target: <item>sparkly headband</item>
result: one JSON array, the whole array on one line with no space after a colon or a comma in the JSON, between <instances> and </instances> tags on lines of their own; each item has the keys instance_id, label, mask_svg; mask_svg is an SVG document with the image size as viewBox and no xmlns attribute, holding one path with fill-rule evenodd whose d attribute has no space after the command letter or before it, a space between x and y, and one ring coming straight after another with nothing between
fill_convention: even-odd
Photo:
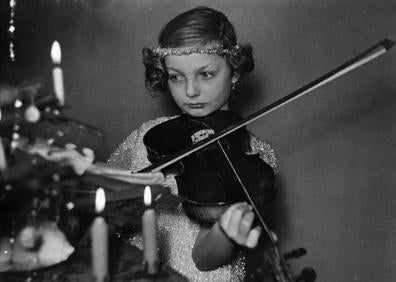
<instances>
[{"instance_id":1,"label":"sparkly headband","mask_svg":"<svg viewBox=\"0 0 396 282\"><path fill-rule=\"evenodd\" d=\"M152 48L153 53L161 57L162 58L169 55L173 55L180 56L194 54L192 53L207 55L215 54L220 55L225 55L238 56L240 53L240 45L235 45L228 49L223 47L224 46L216 46L207 48L203 47L194 47L172 48L162 48L160 47Z\"/></svg>"}]
</instances>

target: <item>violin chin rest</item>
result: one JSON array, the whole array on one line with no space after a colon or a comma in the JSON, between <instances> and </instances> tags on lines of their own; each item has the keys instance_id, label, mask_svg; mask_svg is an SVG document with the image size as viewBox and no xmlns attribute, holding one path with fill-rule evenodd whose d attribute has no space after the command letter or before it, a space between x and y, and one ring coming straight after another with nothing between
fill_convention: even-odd
<instances>
[{"instance_id":1,"label":"violin chin rest","mask_svg":"<svg viewBox=\"0 0 396 282\"><path fill-rule=\"evenodd\" d=\"M183 202L183 206L186 212L187 216L191 219L200 223L207 224L212 224L216 222L221 216L229 206L231 203L227 202L217 203L197 203L199 202L192 203L192 201L187 200Z\"/></svg>"}]
</instances>

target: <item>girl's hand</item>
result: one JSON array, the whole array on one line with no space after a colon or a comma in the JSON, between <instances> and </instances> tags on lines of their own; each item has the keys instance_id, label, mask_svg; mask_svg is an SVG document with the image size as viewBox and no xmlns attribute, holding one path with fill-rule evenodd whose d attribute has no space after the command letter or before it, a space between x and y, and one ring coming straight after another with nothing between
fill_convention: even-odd
<instances>
[{"instance_id":1,"label":"girl's hand","mask_svg":"<svg viewBox=\"0 0 396 282\"><path fill-rule=\"evenodd\" d=\"M252 224L254 219L254 213L251 206L246 203L237 203L230 206L220 218L218 223L220 228L227 237L233 241L238 244L249 248L253 248L257 246L258 242L261 232L261 227L259 226L252 228Z\"/></svg>"}]
</instances>

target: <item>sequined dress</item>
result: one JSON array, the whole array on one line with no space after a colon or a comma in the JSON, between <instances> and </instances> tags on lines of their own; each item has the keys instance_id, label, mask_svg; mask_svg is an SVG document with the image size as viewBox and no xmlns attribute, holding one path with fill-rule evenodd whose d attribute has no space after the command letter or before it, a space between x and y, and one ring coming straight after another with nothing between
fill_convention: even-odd
<instances>
[{"instance_id":1,"label":"sequined dress","mask_svg":"<svg viewBox=\"0 0 396 282\"><path fill-rule=\"evenodd\" d=\"M223 266L211 271L201 271L196 268L191 256L191 252L194 245L195 239L199 231L199 225L188 218L185 214L181 206L176 207L162 207L157 211L158 217L158 226L160 241L160 249L161 259L168 265L186 277L191 281L243 281L245 274L245 259L243 255L238 255L230 264ZM138 171L150 165L143 141L143 137L148 130L155 126L177 116L171 117L162 117L143 123L139 129L133 131L119 146L109 158L109 164L128 169L132 171ZM259 153L261 158L271 166L277 173L277 161L273 151L269 145L261 141L256 137L251 135L250 141L252 153ZM164 186L168 186L173 194L177 194L177 185L173 176L167 176ZM143 248L142 239L140 234L134 234L129 242L141 249Z\"/></svg>"}]
</instances>

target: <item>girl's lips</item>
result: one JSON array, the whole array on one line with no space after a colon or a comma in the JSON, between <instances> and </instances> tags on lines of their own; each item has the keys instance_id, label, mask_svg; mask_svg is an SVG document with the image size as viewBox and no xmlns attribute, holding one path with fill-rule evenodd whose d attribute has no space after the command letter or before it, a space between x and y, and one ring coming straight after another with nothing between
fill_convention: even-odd
<instances>
[{"instance_id":1,"label":"girl's lips","mask_svg":"<svg viewBox=\"0 0 396 282\"><path fill-rule=\"evenodd\" d=\"M203 103L190 103L186 104L187 106L188 107L194 109L199 109L204 107L206 105Z\"/></svg>"}]
</instances>

